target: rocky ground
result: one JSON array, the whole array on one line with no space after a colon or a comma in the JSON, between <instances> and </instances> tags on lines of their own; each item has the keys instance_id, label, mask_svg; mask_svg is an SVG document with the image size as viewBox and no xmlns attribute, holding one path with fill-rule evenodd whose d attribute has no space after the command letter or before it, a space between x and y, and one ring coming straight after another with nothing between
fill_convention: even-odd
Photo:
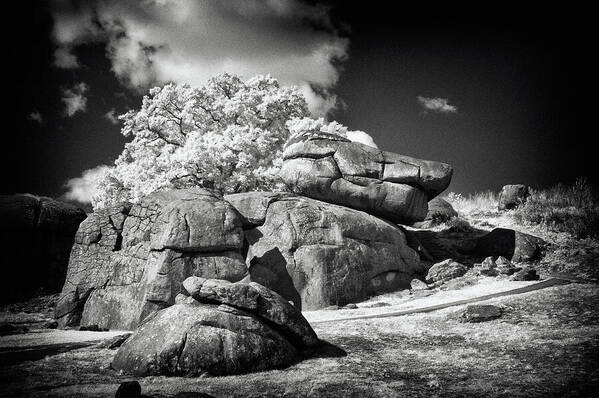
<instances>
[{"instance_id":1,"label":"rocky ground","mask_svg":"<svg viewBox=\"0 0 599 398\"><path fill-rule=\"evenodd\" d=\"M421 308L529 285L536 282L511 282L508 278L464 277L434 290L388 293L358 304L357 308L329 309L304 313L319 337L336 347L320 357L307 358L284 369L228 377L143 377L138 379L146 396L193 396L191 392L219 396L357 396L434 396L440 397L487 396L589 397L599 395L599 288L597 281L598 244L593 240L574 240L567 236L519 226L520 230L540 236L555 245L536 266L543 279L555 274L567 276L572 282L526 293L495 298L476 304L491 304L499 308L496 319L477 323L463 322L466 304L431 312L392 317L357 320L331 320L359 315L377 315L396 310ZM46 329L56 297L49 296L22 304L2 308L0 320L20 327L22 334L0 337L0 396L113 396L120 382L132 379L109 368L116 351L96 343L123 333L117 331L105 332L61 331ZM483 230L495 227L515 227L508 213L472 216L467 221L472 227ZM449 226L435 227L435 231L446 231L447 242L463 239L469 233L468 228L456 223Z\"/></svg>"}]
</instances>

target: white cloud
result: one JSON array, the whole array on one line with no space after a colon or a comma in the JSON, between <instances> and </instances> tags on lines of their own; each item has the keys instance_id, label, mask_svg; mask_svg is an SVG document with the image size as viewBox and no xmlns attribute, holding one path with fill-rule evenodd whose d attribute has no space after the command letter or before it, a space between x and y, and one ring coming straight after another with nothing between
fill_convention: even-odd
<instances>
[{"instance_id":1,"label":"white cloud","mask_svg":"<svg viewBox=\"0 0 599 398\"><path fill-rule=\"evenodd\" d=\"M88 85L82 82L76 84L71 88L62 88L62 96L61 100L65 106L65 111L64 109L65 116L72 117L78 112L83 112L86 110L87 102L87 98L85 94L88 90Z\"/></svg>"},{"instance_id":2,"label":"white cloud","mask_svg":"<svg viewBox=\"0 0 599 398\"><path fill-rule=\"evenodd\" d=\"M41 125L45 122L44 121L42 114L39 111L35 110L28 115L28 120L34 121Z\"/></svg>"},{"instance_id":3,"label":"white cloud","mask_svg":"<svg viewBox=\"0 0 599 398\"><path fill-rule=\"evenodd\" d=\"M225 72L235 73L247 78L257 74L271 74L284 84L299 85L307 95L311 110L317 115L324 114L336 105L336 98L329 93L339 79L339 70L334 61L346 59L348 40L339 36L333 27L326 7L307 4L298 0L236 0L226 1L160 0L136 1L99 0L85 3L76 10L66 2L59 2L53 11L55 23L53 35L57 47L72 55L68 50L83 43L102 40L106 42L107 55L111 62L113 71L123 82L143 91L151 85L171 81L199 86L218 73Z\"/></svg>"},{"instance_id":4,"label":"white cloud","mask_svg":"<svg viewBox=\"0 0 599 398\"><path fill-rule=\"evenodd\" d=\"M67 181L65 185L67 189L64 197L68 200L73 200L82 203L91 203L91 199L95 195L97 182L110 167L105 165L101 165L94 168L83 171L81 177L72 178Z\"/></svg>"},{"instance_id":5,"label":"white cloud","mask_svg":"<svg viewBox=\"0 0 599 398\"><path fill-rule=\"evenodd\" d=\"M418 95L417 99L421 106L426 110L438 113L457 113L457 107L449 104L448 99L440 98L430 98L419 96Z\"/></svg>"},{"instance_id":6,"label":"white cloud","mask_svg":"<svg viewBox=\"0 0 599 398\"><path fill-rule=\"evenodd\" d=\"M355 131L347 131L347 137L350 141L355 142L362 143L362 144L376 148L378 148L378 147L371 136L365 132L357 130Z\"/></svg>"},{"instance_id":7,"label":"white cloud","mask_svg":"<svg viewBox=\"0 0 599 398\"><path fill-rule=\"evenodd\" d=\"M111 109L111 110L104 114L104 117L113 124L119 124L120 120L119 122L118 116L114 108Z\"/></svg>"}]
</instances>

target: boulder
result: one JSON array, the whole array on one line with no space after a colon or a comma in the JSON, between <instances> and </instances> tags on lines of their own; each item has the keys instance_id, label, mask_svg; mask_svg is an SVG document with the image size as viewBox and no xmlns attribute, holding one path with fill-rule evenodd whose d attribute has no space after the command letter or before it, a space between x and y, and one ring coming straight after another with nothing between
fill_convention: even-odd
<instances>
[{"instance_id":1,"label":"boulder","mask_svg":"<svg viewBox=\"0 0 599 398\"><path fill-rule=\"evenodd\" d=\"M497 270L500 274L507 275L511 275L520 270L521 269L515 266L508 260L504 257L503 256L499 256L495 262L496 264Z\"/></svg>"},{"instance_id":2,"label":"boulder","mask_svg":"<svg viewBox=\"0 0 599 398\"><path fill-rule=\"evenodd\" d=\"M435 264L430 268L426 277L426 282L439 284L458 277L463 276L467 272L467 268L463 265L451 259L448 259L441 262Z\"/></svg>"},{"instance_id":3,"label":"boulder","mask_svg":"<svg viewBox=\"0 0 599 398\"><path fill-rule=\"evenodd\" d=\"M424 282L418 279L414 279L410 282L410 286L411 290L428 290L429 288L429 286Z\"/></svg>"},{"instance_id":4,"label":"boulder","mask_svg":"<svg viewBox=\"0 0 599 398\"><path fill-rule=\"evenodd\" d=\"M424 274L425 270L420 262L418 254L407 245L405 235L399 227L364 212L296 195L268 193L244 193L224 196L235 207L246 224L244 235L246 239L247 255L246 259L251 279L275 291L301 309L317 309L335 305L343 306L348 303L362 300L377 293L409 287L413 278Z\"/></svg>"},{"instance_id":5,"label":"boulder","mask_svg":"<svg viewBox=\"0 0 599 398\"><path fill-rule=\"evenodd\" d=\"M226 375L283 367L297 360L299 354L320 344L313 330L297 309L276 293L255 283L229 283L211 279L194 281L185 285L201 286L199 290L195 289L191 301L171 306L156 313L140 326L138 330L120 347L112 363L114 369L137 376L158 375L173 375L196 376L201 374Z\"/></svg>"},{"instance_id":6,"label":"boulder","mask_svg":"<svg viewBox=\"0 0 599 398\"><path fill-rule=\"evenodd\" d=\"M502 256L514 262L527 262L539 260L546 246L546 242L542 239L534 236L510 229L500 228L496 228L487 234L477 239L474 253L481 256L494 256L492 257Z\"/></svg>"},{"instance_id":7,"label":"boulder","mask_svg":"<svg viewBox=\"0 0 599 398\"><path fill-rule=\"evenodd\" d=\"M414 228L420 228L422 229L431 228L442 223L450 220L450 219L458 216L457 212L450 203L443 199L438 197L436 197L428 202L428 211L424 220L413 224Z\"/></svg>"},{"instance_id":8,"label":"boulder","mask_svg":"<svg viewBox=\"0 0 599 398\"><path fill-rule=\"evenodd\" d=\"M461 322L475 323L489 321L501 317L503 311L500 307L493 305L468 305L464 311L462 311L459 317Z\"/></svg>"},{"instance_id":9,"label":"boulder","mask_svg":"<svg viewBox=\"0 0 599 398\"><path fill-rule=\"evenodd\" d=\"M327 202L346 206L386 218L394 222L407 224L424 219L427 213L427 202L446 189L451 180L453 169L447 164L417 159L381 150L334 135L305 133L294 136L287 142L284 152L284 161L280 173L283 180L290 190L296 193Z\"/></svg>"},{"instance_id":10,"label":"boulder","mask_svg":"<svg viewBox=\"0 0 599 398\"><path fill-rule=\"evenodd\" d=\"M85 211L74 206L46 197L42 197L26 194L0 195L0 262L3 266L3 275L0 279L0 303L16 302L41 294L50 294L59 292L64 282L71 249L78 226L86 217Z\"/></svg>"},{"instance_id":11,"label":"boulder","mask_svg":"<svg viewBox=\"0 0 599 398\"><path fill-rule=\"evenodd\" d=\"M526 202L530 194L529 189L526 185L518 184L513 185L507 185L503 186L499 194L498 203L498 208L500 211L504 210L513 209L517 207Z\"/></svg>"},{"instance_id":12,"label":"boulder","mask_svg":"<svg viewBox=\"0 0 599 398\"><path fill-rule=\"evenodd\" d=\"M234 208L215 193L198 188L159 192L149 195L136 204L120 204L94 212L80 226L77 232L62 293L56 307L55 314L60 326L91 325L112 329L133 329L145 316L174 303L175 296L180 292L182 282L191 275L237 281L248 275L242 251L244 235L238 215Z\"/></svg>"}]
</instances>

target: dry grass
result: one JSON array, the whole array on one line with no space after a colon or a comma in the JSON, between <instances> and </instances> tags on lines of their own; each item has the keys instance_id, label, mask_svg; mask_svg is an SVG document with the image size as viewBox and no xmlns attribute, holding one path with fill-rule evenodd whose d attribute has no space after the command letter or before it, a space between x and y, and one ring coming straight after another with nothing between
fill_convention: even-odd
<instances>
[{"instance_id":1,"label":"dry grass","mask_svg":"<svg viewBox=\"0 0 599 398\"><path fill-rule=\"evenodd\" d=\"M543 226L549 230L557 232L565 232L576 238L599 237L599 200L594 194L586 178L580 178L571 186L560 184L544 190L533 191L528 201L514 211L514 217L516 221Z\"/></svg>"},{"instance_id":2,"label":"dry grass","mask_svg":"<svg viewBox=\"0 0 599 398\"><path fill-rule=\"evenodd\" d=\"M156 397L167 397L183 391L203 392L218 397L310 396L319 397L397 397L404 396L427 397L499 397L503 396L524 397L589 397L594 388L599 388L599 362L595 354L599 351L599 316L596 309L599 304L599 288L595 285L572 284L490 301L504 307L504 316L496 320L479 324L459 323L458 318L460 307L430 313L399 317L314 325L318 336L346 350L346 357L308 359L285 369L237 376L188 378L147 377L139 379L145 394ZM83 396L98 397L113 396L119 383L127 378L108 368L115 351L96 348L85 348L52 356L43 360L22 363L0 371L0 396Z\"/></svg>"},{"instance_id":3,"label":"dry grass","mask_svg":"<svg viewBox=\"0 0 599 398\"><path fill-rule=\"evenodd\" d=\"M497 194L491 191L482 192L471 194L465 197L460 194L457 194L453 192L448 193L444 198L446 200L451 204L458 213L460 217L465 218L475 216L492 215L498 213L498 199Z\"/></svg>"}]
</instances>

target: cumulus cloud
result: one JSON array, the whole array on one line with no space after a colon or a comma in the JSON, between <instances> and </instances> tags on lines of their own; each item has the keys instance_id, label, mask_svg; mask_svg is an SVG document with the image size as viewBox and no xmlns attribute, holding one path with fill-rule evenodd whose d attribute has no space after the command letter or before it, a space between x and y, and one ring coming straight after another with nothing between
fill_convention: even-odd
<instances>
[{"instance_id":1,"label":"cumulus cloud","mask_svg":"<svg viewBox=\"0 0 599 398\"><path fill-rule=\"evenodd\" d=\"M91 203L91 199L96 193L96 186L97 182L110 167L105 165L101 165L94 168L83 171L82 176L70 179L66 182L65 186L67 190L64 196L67 200L71 200L83 203Z\"/></svg>"},{"instance_id":2,"label":"cumulus cloud","mask_svg":"<svg viewBox=\"0 0 599 398\"><path fill-rule=\"evenodd\" d=\"M119 124L119 120L115 110L113 107L111 110L104 114L104 117L113 124Z\"/></svg>"},{"instance_id":3,"label":"cumulus cloud","mask_svg":"<svg viewBox=\"0 0 599 398\"><path fill-rule=\"evenodd\" d=\"M430 111L438 113L457 113L457 107L449 104L448 99L440 98L430 98L419 96L418 95L417 99L420 104L426 111Z\"/></svg>"},{"instance_id":4,"label":"cumulus cloud","mask_svg":"<svg viewBox=\"0 0 599 398\"><path fill-rule=\"evenodd\" d=\"M56 46L55 65L74 66L71 49L88 42L105 42L107 55L111 62L113 72L126 84L142 91L153 85L172 81L200 86L217 73L226 72L235 73L247 78L257 74L270 74L286 85L298 85L306 95L314 115L322 115L336 106L336 97L330 93L339 79L338 61L347 58L348 40L340 37L331 21L328 8L318 5L310 5L298 0L233 0L229 1L163 0L134 1L96 0L74 6L72 2L56 2L53 7L54 27L53 36Z\"/></svg>"},{"instance_id":5,"label":"cumulus cloud","mask_svg":"<svg viewBox=\"0 0 599 398\"><path fill-rule=\"evenodd\" d=\"M28 115L28 120L33 121L41 125L45 122L44 121L42 114L39 111L35 110Z\"/></svg>"},{"instance_id":6,"label":"cumulus cloud","mask_svg":"<svg viewBox=\"0 0 599 398\"><path fill-rule=\"evenodd\" d=\"M355 131L347 131L347 137L350 141L355 142L362 143L362 144L376 148L378 148L378 147L371 136L365 132L357 130Z\"/></svg>"},{"instance_id":7,"label":"cumulus cloud","mask_svg":"<svg viewBox=\"0 0 599 398\"><path fill-rule=\"evenodd\" d=\"M88 90L88 85L82 82L76 84L71 88L62 88L62 96L61 100L65 106L64 112L65 116L72 117L78 112L83 112L86 110L87 102L87 98L85 94Z\"/></svg>"}]
</instances>

